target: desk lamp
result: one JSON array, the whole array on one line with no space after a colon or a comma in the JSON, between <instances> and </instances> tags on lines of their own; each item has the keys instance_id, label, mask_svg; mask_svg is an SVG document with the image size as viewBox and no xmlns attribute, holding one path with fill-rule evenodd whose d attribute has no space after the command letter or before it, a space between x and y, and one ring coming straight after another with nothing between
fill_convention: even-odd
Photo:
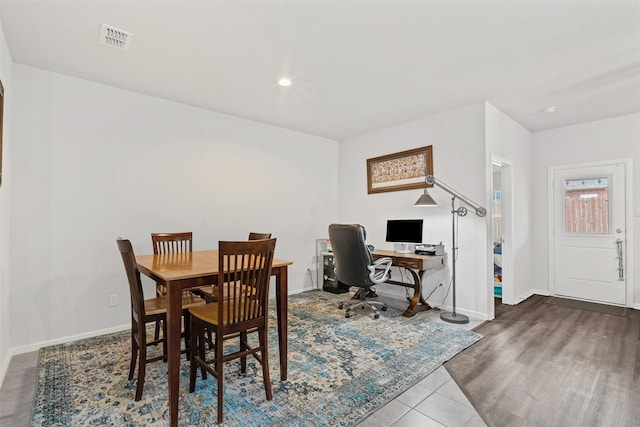
<instances>
[{"instance_id":1,"label":"desk lamp","mask_svg":"<svg viewBox=\"0 0 640 427\"><path fill-rule=\"evenodd\" d=\"M463 324L469 322L468 316L456 313L456 278L457 240L457 225L456 216L466 216L468 212L467 207L461 206L456 209L455 204L456 197L474 209L474 213L479 217L485 217L487 212L485 208L467 198L432 175L427 175L425 179L426 183L431 185L435 185L452 195L451 203L452 223L452 254L453 258L452 265L452 293L453 303L451 312L442 312L440 318L444 321L451 323ZM434 206L438 204L435 201L428 193L427 188L415 204L415 206Z\"/></svg>"}]
</instances>

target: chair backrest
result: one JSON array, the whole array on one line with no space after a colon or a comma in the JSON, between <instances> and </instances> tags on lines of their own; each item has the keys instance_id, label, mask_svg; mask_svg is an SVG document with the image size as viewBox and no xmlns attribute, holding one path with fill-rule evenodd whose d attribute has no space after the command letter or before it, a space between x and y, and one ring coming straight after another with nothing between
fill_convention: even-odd
<instances>
[{"instance_id":1,"label":"chair backrest","mask_svg":"<svg viewBox=\"0 0 640 427\"><path fill-rule=\"evenodd\" d=\"M151 233L154 254L172 253L191 252L192 250L192 232L180 232L176 233Z\"/></svg>"},{"instance_id":2,"label":"chair backrest","mask_svg":"<svg viewBox=\"0 0 640 427\"><path fill-rule=\"evenodd\" d=\"M271 237L271 233L264 233L250 232L248 238L248 240L259 240L270 239Z\"/></svg>"},{"instance_id":3,"label":"chair backrest","mask_svg":"<svg viewBox=\"0 0 640 427\"><path fill-rule=\"evenodd\" d=\"M369 275L370 272L368 268L373 262L371 254L365 242L366 236L365 228L361 225L357 224L331 224L329 227L329 237L334 256L336 279L350 286L367 287L372 285Z\"/></svg>"},{"instance_id":4,"label":"chair backrest","mask_svg":"<svg viewBox=\"0 0 640 427\"><path fill-rule=\"evenodd\" d=\"M276 238L271 239L239 242L219 241L219 265L223 272L217 283L222 295L227 295L229 298L219 298L218 324L232 331L234 326L245 323L244 327L250 327L246 322L258 324L266 318L268 305L270 277L276 242Z\"/></svg>"},{"instance_id":5,"label":"chair backrest","mask_svg":"<svg viewBox=\"0 0 640 427\"><path fill-rule=\"evenodd\" d=\"M131 303L132 315L137 322L141 322L144 315L144 297L139 270L137 264L132 246L129 240L118 238L117 241L117 245L122 257L129 284Z\"/></svg>"}]
</instances>

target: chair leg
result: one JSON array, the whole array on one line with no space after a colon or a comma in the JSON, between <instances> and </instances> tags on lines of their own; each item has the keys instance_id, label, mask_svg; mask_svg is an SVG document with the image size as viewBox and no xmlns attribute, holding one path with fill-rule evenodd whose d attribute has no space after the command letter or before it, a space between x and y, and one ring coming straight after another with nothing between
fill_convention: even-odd
<instances>
[{"instance_id":1,"label":"chair leg","mask_svg":"<svg viewBox=\"0 0 640 427\"><path fill-rule=\"evenodd\" d=\"M196 325L194 325L195 319L193 316L190 316L189 323L191 323L191 344L190 353L191 353L190 360L190 369L189 392L192 393L195 389L196 376L198 365L198 357L197 353L200 346L198 342L197 333L199 331L199 327Z\"/></svg>"},{"instance_id":2,"label":"chair leg","mask_svg":"<svg viewBox=\"0 0 640 427\"><path fill-rule=\"evenodd\" d=\"M199 356L201 365L201 376L203 380L207 380L207 370L205 369L206 361L206 349L204 335L206 330L210 331L208 326L201 322L198 324L199 330L197 331Z\"/></svg>"},{"instance_id":3,"label":"chair leg","mask_svg":"<svg viewBox=\"0 0 640 427\"><path fill-rule=\"evenodd\" d=\"M164 321L162 321L163 339L162 345L163 347L163 362L167 362L168 360L168 341L167 330L167 326L166 317Z\"/></svg>"},{"instance_id":4,"label":"chair leg","mask_svg":"<svg viewBox=\"0 0 640 427\"><path fill-rule=\"evenodd\" d=\"M135 401L141 400L144 384L145 375L146 371L147 347L146 342L146 330L143 328L139 328L138 332L139 350L140 355L139 356L138 377L136 389Z\"/></svg>"},{"instance_id":5,"label":"chair leg","mask_svg":"<svg viewBox=\"0 0 640 427\"><path fill-rule=\"evenodd\" d=\"M186 356L187 360L190 360L191 354L190 350L192 341L191 332L191 326L190 315L187 309L183 311L184 334L185 344Z\"/></svg>"},{"instance_id":6,"label":"chair leg","mask_svg":"<svg viewBox=\"0 0 640 427\"><path fill-rule=\"evenodd\" d=\"M216 352L215 369L217 378L216 378L218 385L218 396L217 400L218 406L218 424L223 423L223 361L222 363L223 355L223 343L222 334L216 333L216 337L215 354Z\"/></svg>"},{"instance_id":7,"label":"chair leg","mask_svg":"<svg viewBox=\"0 0 640 427\"><path fill-rule=\"evenodd\" d=\"M158 340L159 339L159 335L161 327L160 323L162 322L160 321L156 321L155 323L154 340Z\"/></svg>"},{"instance_id":8,"label":"chair leg","mask_svg":"<svg viewBox=\"0 0 640 427\"><path fill-rule=\"evenodd\" d=\"M262 369L264 384L266 395L267 400L272 400L272 391L269 370L268 356L267 337L267 333L266 326L259 329L259 338L261 349L261 359Z\"/></svg>"},{"instance_id":9,"label":"chair leg","mask_svg":"<svg viewBox=\"0 0 640 427\"><path fill-rule=\"evenodd\" d=\"M214 348L214 346L213 342L211 329L207 328L206 332L208 337L208 341L209 349L210 350Z\"/></svg>"},{"instance_id":10,"label":"chair leg","mask_svg":"<svg viewBox=\"0 0 640 427\"><path fill-rule=\"evenodd\" d=\"M239 345L240 349L240 351L246 351L247 349L247 333L248 332L245 331L241 332L239 337L240 341ZM241 359L241 371L242 373L246 373L246 356L242 356Z\"/></svg>"},{"instance_id":11,"label":"chair leg","mask_svg":"<svg viewBox=\"0 0 640 427\"><path fill-rule=\"evenodd\" d=\"M133 377L134 372L137 359L138 356L139 346L137 342L135 333L132 327L131 338L131 359L128 379L131 380Z\"/></svg>"}]
</instances>

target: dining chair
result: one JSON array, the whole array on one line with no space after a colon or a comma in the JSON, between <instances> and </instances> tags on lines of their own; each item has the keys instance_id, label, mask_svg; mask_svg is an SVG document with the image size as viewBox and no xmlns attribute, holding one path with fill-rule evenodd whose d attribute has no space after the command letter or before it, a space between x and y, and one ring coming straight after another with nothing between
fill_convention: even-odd
<instances>
[{"instance_id":1,"label":"dining chair","mask_svg":"<svg viewBox=\"0 0 640 427\"><path fill-rule=\"evenodd\" d=\"M271 237L271 233L266 233L250 232L248 238L248 240L259 240L270 239Z\"/></svg>"},{"instance_id":2,"label":"dining chair","mask_svg":"<svg viewBox=\"0 0 640 427\"><path fill-rule=\"evenodd\" d=\"M192 252L192 232L175 232L173 233L151 233L153 252L155 254L177 253ZM156 289L157 295L161 296L166 294L166 290L163 285L156 283Z\"/></svg>"},{"instance_id":3,"label":"dining chair","mask_svg":"<svg viewBox=\"0 0 640 427\"><path fill-rule=\"evenodd\" d=\"M192 232L173 232L169 233L151 233L152 245L154 254L160 254L183 253L192 252L192 244L193 236ZM156 282L156 296L162 296L166 295L166 289L164 285ZM154 339L158 339L161 326L159 320L155 325ZM185 322L185 332L188 342L189 330L189 322ZM183 290L183 300L185 297L189 298L190 290ZM195 289L196 295L201 296Z\"/></svg>"},{"instance_id":4,"label":"dining chair","mask_svg":"<svg viewBox=\"0 0 640 427\"><path fill-rule=\"evenodd\" d=\"M146 368L146 364L152 362L160 360L166 360L167 356L166 327L166 319L167 305L166 296L161 296L145 300L139 271L132 246L129 240L118 238L117 245L122 257L129 285L131 302L131 319L132 323L131 330L131 360L129 372L129 380L133 379L136 364L138 360L138 374L135 399L137 402L141 399L144 383ZM182 302L183 308L183 317L188 315L188 309L201 305L205 305L205 301L192 294L183 294ZM162 324L163 333L162 338L156 337L151 341L147 341L146 325L152 322ZM162 344L162 354L150 358L147 354L147 347ZM188 338L185 333L185 349L180 353L186 353L190 356L189 351Z\"/></svg>"},{"instance_id":5,"label":"dining chair","mask_svg":"<svg viewBox=\"0 0 640 427\"><path fill-rule=\"evenodd\" d=\"M196 288L199 292L202 297L208 302L212 302L217 301L218 297L218 287L214 284L210 286L201 286ZM271 233L266 233L250 232L248 236L248 241L271 239Z\"/></svg>"},{"instance_id":6,"label":"dining chair","mask_svg":"<svg viewBox=\"0 0 640 427\"><path fill-rule=\"evenodd\" d=\"M241 358L241 372L246 374L246 357L252 354L262 366L263 381L267 400L273 399L269 372L267 330L269 287L271 271L275 249L276 239L236 242L223 241L219 242L219 265L224 266L219 277L218 287L231 298L220 298L214 303L188 309L191 315L191 335L190 392L195 390L197 370L200 368L203 380L207 378L207 372L217 379L218 424L223 423L223 367L225 362ZM208 329L215 334L213 359L207 359L205 349L205 333ZM224 349L224 340L238 337L240 338L239 347ZM258 336L258 344L254 347L250 346L247 338L255 332ZM242 292L246 288L250 288L251 292Z\"/></svg>"}]
</instances>

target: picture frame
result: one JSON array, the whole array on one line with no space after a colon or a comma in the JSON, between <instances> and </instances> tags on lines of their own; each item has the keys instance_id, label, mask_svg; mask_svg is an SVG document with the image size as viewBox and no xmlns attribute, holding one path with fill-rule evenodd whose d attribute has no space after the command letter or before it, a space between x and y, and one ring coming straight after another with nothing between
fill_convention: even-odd
<instances>
[{"instance_id":1,"label":"picture frame","mask_svg":"<svg viewBox=\"0 0 640 427\"><path fill-rule=\"evenodd\" d=\"M2 83L0 80L0 187L2 184L2 170L3 158L2 154L3 150L3 120L4 112L3 114L4 106L4 88Z\"/></svg>"},{"instance_id":2,"label":"picture frame","mask_svg":"<svg viewBox=\"0 0 640 427\"><path fill-rule=\"evenodd\" d=\"M367 160L367 178L368 194L417 189L432 187L432 184L427 184L425 180L426 176L433 174L433 163L432 146L431 145L413 149L368 159Z\"/></svg>"}]
</instances>

